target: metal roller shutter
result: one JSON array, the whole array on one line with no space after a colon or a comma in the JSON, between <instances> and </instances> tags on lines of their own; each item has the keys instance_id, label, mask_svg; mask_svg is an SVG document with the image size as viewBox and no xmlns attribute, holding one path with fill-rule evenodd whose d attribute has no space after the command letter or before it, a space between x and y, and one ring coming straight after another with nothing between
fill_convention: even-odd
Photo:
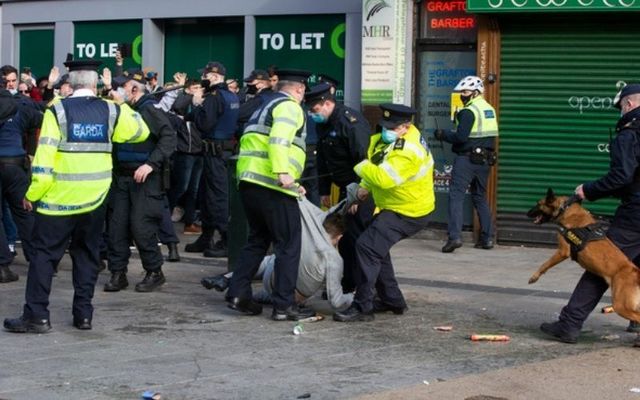
<instances>
[{"instance_id":1,"label":"metal roller shutter","mask_svg":"<svg viewBox=\"0 0 640 400\"><path fill-rule=\"evenodd\" d=\"M620 81L640 81L640 27L616 16L550 18L545 16L537 19L513 19L501 22L500 133L500 151L497 193L498 240L503 242L554 243L553 226L537 227L527 220L525 214L546 191L549 186L562 195L571 194L577 185L600 176L607 171L609 161L607 147L611 128L615 125L620 112L611 105ZM594 214L611 215L617 203L612 199L585 204Z\"/></svg>"}]
</instances>

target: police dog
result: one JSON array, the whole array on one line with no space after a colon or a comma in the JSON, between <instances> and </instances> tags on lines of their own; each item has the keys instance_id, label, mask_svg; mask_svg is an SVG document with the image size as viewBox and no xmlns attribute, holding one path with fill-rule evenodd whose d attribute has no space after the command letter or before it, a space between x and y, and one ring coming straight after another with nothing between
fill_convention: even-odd
<instances>
[{"instance_id":1,"label":"police dog","mask_svg":"<svg viewBox=\"0 0 640 400\"><path fill-rule=\"evenodd\" d=\"M640 271L615 244L606 238L599 240L589 241L583 249L577 253L577 261L584 269L602 277L610 285L615 312L624 318L634 321L640 321ZM568 229L579 228L596 223L596 219L577 202L567 203L568 197L556 197L552 189L548 189L547 195L537 202L536 206L529 210L527 216L534 219L534 223L539 224L552 221ZM570 245L562 235L558 234L558 250L529 278L529 284L535 283L546 271L570 257Z\"/></svg>"}]
</instances>

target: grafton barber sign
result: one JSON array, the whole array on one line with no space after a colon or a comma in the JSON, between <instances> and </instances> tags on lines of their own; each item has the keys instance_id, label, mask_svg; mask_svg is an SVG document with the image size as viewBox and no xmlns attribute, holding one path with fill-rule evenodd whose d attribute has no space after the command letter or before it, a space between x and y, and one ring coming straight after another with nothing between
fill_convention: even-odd
<instances>
[{"instance_id":1,"label":"grafton barber sign","mask_svg":"<svg viewBox=\"0 0 640 400\"><path fill-rule=\"evenodd\" d=\"M568 11L572 12L607 11L640 10L640 0L467 0L467 10L472 13L493 12L557 12Z\"/></svg>"}]
</instances>

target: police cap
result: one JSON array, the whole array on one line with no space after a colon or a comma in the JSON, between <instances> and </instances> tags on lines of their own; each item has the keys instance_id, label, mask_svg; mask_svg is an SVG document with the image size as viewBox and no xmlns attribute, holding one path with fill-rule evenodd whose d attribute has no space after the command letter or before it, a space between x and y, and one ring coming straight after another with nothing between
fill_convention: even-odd
<instances>
[{"instance_id":1,"label":"police cap","mask_svg":"<svg viewBox=\"0 0 640 400\"><path fill-rule=\"evenodd\" d=\"M206 64L204 68L196 70L202 75L203 75L207 73L215 73L224 76L226 75L226 70L225 66L221 63L219 62L211 61Z\"/></svg>"},{"instance_id":2,"label":"police cap","mask_svg":"<svg viewBox=\"0 0 640 400\"><path fill-rule=\"evenodd\" d=\"M277 74L279 81L287 81L298 82L306 85L307 81L311 74L311 72L305 70L291 69L278 69Z\"/></svg>"},{"instance_id":3,"label":"police cap","mask_svg":"<svg viewBox=\"0 0 640 400\"><path fill-rule=\"evenodd\" d=\"M252 71L248 77L244 78L244 82L249 83L255 80L260 80L269 81L269 75L266 71L258 69Z\"/></svg>"},{"instance_id":4,"label":"police cap","mask_svg":"<svg viewBox=\"0 0 640 400\"><path fill-rule=\"evenodd\" d=\"M385 103L379 105L382 110L382 117L379 122L380 125L386 128L391 129L396 127L401 124L413 121L413 117L417 112L416 110L410 107L400 104Z\"/></svg>"},{"instance_id":5,"label":"police cap","mask_svg":"<svg viewBox=\"0 0 640 400\"><path fill-rule=\"evenodd\" d=\"M628 96L631 95L640 93L640 84L636 83L632 83L634 84L629 84L623 87L619 93L615 96L613 105L617 108L620 109L621 107L620 103L623 98Z\"/></svg>"},{"instance_id":6,"label":"police cap","mask_svg":"<svg viewBox=\"0 0 640 400\"><path fill-rule=\"evenodd\" d=\"M102 61L90 59L84 60L72 60L64 62L65 67L67 67L70 72L77 71L97 71L97 69L102 63Z\"/></svg>"},{"instance_id":7,"label":"police cap","mask_svg":"<svg viewBox=\"0 0 640 400\"><path fill-rule=\"evenodd\" d=\"M327 83L333 87L337 87L340 83L338 80L328 75L324 74L318 74L317 77L317 82L320 83Z\"/></svg>"},{"instance_id":8,"label":"police cap","mask_svg":"<svg viewBox=\"0 0 640 400\"><path fill-rule=\"evenodd\" d=\"M319 102L324 101L328 99L333 99L333 95L331 93L331 85L327 83L320 83L320 84L313 86L310 90L305 93L305 103L310 107L314 105Z\"/></svg>"},{"instance_id":9,"label":"police cap","mask_svg":"<svg viewBox=\"0 0 640 400\"><path fill-rule=\"evenodd\" d=\"M134 68L123 71L123 74L117 77L113 78L113 82L119 86L123 85L127 82L131 80L135 81L142 84L146 84L146 80L144 72L139 69Z\"/></svg>"},{"instance_id":10,"label":"police cap","mask_svg":"<svg viewBox=\"0 0 640 400\"><path fill-rule=\"evenodd\" d=\"M69 75L67 74L63 74L59 79L53 86L54 89L60 89L64 84L69 83Z\"/></svg>"}]
</instances>

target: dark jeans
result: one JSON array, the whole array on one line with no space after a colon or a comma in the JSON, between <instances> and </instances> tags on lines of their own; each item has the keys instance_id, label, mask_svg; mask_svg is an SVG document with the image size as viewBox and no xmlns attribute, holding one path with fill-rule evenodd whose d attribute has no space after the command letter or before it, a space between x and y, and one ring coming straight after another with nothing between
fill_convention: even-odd
<instances>
[{"instance_id":1,"label":"dark jeans","mask_svg":"<svg viewBox=\"0 0 640 400\"><path fill-rule=\"evenodd\" d=\"M259 267L271 243L273 243L275 256L273 299L274 306L278 309L285 309L289 306L295 304L294 295L301 253L301 223L300 210L297 199L284 193L247 182L240 182L239 190L249 226L249 232L247 244L242 250L229 285L228 296L248 299L252 298L251 282Z\"/></svg>"},{"instance_id":2,"label":"dark jeans","mask_svg":"<svg viewBox=\"0 0 640 400\"><path fill-rule=\"evenodd\" d=\"M203 235L214 237L212 236L216 229L225 239L227 232L229 213L228 176L226 161L230 153L223 156L219 156L208 153L203 156L203 181L204 185L203 189L204 199L201 210Z\"/></svg>"},{"instance_id":3,"label":"dark jeans","mask_svg":"<svg viewBox=\"0 0 640 400\"><path fill-rule=\"evenodd\" d=\"M407 217L384 209L379 215L375 216L371 224L359 237L356 244L356 255L358 263L356 278L357 287L354 301L363 312L370 312L373 308L374 286L378 295L383 302L391 306L402 308L406 306L405 300L398 286L390 256L390 250L394 244L405 238L412 236L427 226L428 222L428 216L416 218Z\"/></svg>"},{"instance_id":4,"label":"dark jeans","mask_svg":"<svg viewBox=\"0 0 640 400\"><path fill-rule=\"evenodd\" d=\"M452 173L451 185L449 191L448 218L448 237L452 240L460 240L463 223L463 210L464 198L467 188L470 188L472 202L477 212L481 227L480 238L481 243L492 239L493 234L491 210L486 199L487 182L491 166L485 165L472 164L468 156L459 155L455 157Z\"/></svg>"},{"instance_id":5,"label":"dark jeans","mask_svg":"<svg viewBox=\"0 0 640 400\"><path fill-rule=\"evenodd\" d=\"M169 207L172 211L183 196L185 214L183 219L186 226L194 223L197 198L200 181L203 169L203 156L199 154L190 154L177 152L174 156L174 161L172 171L171 187L168 192L169 200Z\"/></svg>"},{"instance_id":6,"label":"dark jeans","mask_svg":"<svg viewBox=\"0 0 640 400\"><path fill-rule=\"evenodd\" d=\"M0 165L0 195L2 202L6 202L11 210L11 215L16 225L18 233L22 241L22 247L27 258L29 261L32 250L31 245L31 237L34 221L34 215L23 208L22 202L29 186L29 177L22 166L10 165ZM7 265L11 263L13 259L13 255L9 251L6 233L4 229L0 229L0 265ZM0 207L0 218L2 218L5 210L4 207Z\"/></svg>"},{"instance_id":7,"label":"dark jeans","mask_svg":"<svg viewBox=\"0 0 640 400\"><path fill-rule=\"evenodd\" d=\"M26 301L23 312L25 317L32 319L49 319L49 298L54 270L68 247L72 261L73 269L72 273L74 290L73 306L72 313L78 319L87 318L91 319L93 315L93 307L91 303L98 274L98 268L100 259L99 250L105 215L105 203L98 208L88 213L65 216L52 216L36 213L32 239L33 250L29 267L26 288Z\"/></svg>"},{"instance_id":8,"label":"dark jeans","mask_svg":"<svg viewBox=\"0 0 640 400\"><path fill-rule=\"evenodd\" d=\"M144 183L136 183L131 176L115 176L112 184L111 193L109 231L109 268L110 272L126 271L131 253L129 247L131 235L138 249L143 267L146 271L151 272L159 271L163 263L163 259L157 237L165 206L165 196L161 187L160 178L157 173L151 173Z\"/></svg>"}]
</instances>

